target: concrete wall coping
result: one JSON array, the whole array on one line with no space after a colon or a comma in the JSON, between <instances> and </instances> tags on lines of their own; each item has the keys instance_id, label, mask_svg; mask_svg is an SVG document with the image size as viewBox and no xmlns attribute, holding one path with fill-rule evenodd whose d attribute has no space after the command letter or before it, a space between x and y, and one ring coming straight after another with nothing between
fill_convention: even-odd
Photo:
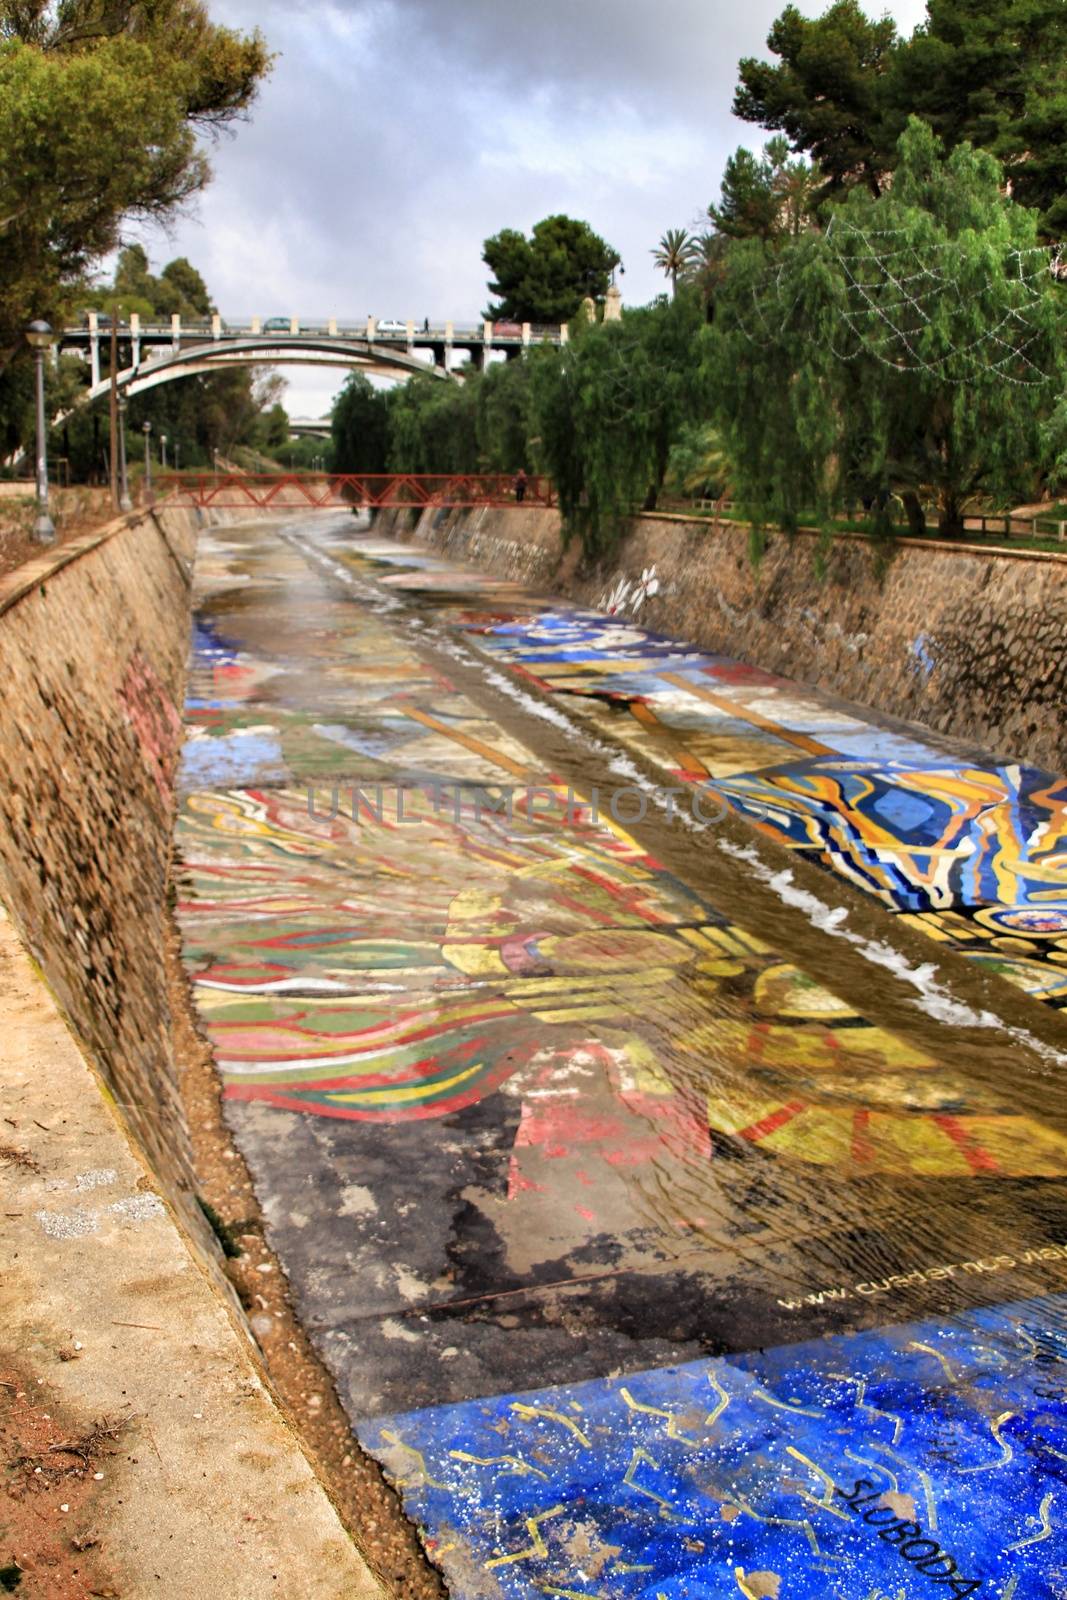
<instances>
[{"instance_id":1,"label":"concrete wall coping","mask_svg":"<svg viewBox=\"0 0 1067 1600\"><path fill-rule=\"evenodd\" d=\"M149 510L117 517L102 528L50 549L0 579L0 616L65 567L90 553L125 529L136 526L152 515ZM911 548L932 550L940 553L1067 565L1067 553L1015 550L1008 547L993 547L926 539L909 539L895 543L895 553ZM659 521L683 524L695 529L734 528L748 533L751 525L731 518L701 518L675 512L651 511L636 513L635 521ZM844 532L834 534L834 540L874 548L868 536ZM822 537L822 530L805 526L797 529L796 533L811 538Z\"/></svg>"},{"instance_id":2,"label":"concrete wall coping","mask_svg":"<svg viewBox=\"0 0 1067 1600\"><path fill-rule=\"evenodd\" d=\"M989 546L909 537L894 541L892 548L895 554L912 548L929 550L952 555L964 554L991 558L1008 558L1012 560L1067 564L1067 553L1013 549L1009 546ZM637 521L665 521L685 524L694 528L735 529L751 532L751 524L724 517L695 517L675 512L646 511L634 514ZM862 545L872 549L878 548L869 536L843 531L833 535L834 543L845 542ZM796 530L797 535L821 538L824 530L803 525ZM771 533L783 533L781 529L771 529Z\"/></svg>"},{"instance_id":3,"label":"concrete wall coping","mask_svg":"<svg viewBox=\"0 0 1067 1600\"><path fill-rule=\"evenodd\" d=\"M149 511L117 518L102 528L43 551L40 555L24 563L0 580L0 616L59 571L97 548L122 531L147 519Z\"/></svg>"}]
</instances>

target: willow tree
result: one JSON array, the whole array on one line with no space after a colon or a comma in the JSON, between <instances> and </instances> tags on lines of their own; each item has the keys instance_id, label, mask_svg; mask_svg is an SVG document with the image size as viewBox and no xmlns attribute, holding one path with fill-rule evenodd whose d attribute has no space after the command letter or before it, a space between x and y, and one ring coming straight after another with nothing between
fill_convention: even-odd
<instances>
[{"instance_id":1,"label":"willow tree","mask_svg":"<svg viewBox=\"0 0 1067 1600\"><path fill-rule=\"evenodd\" d=\"M424 474L476 473L481 468L477 431L476 383L442 382L439 378L418 374L389 392L388 469L393 472Z\"/></svg>"},{"instance_id":2,"label":"willow tree","mask_svg":"<svg viewBox=\"0 0 1067 1600\"><path fill-rule=\"evenodd\" d=\"M490 363L480 375L471 375L465 382L474 385L477 436L481 462L488 472L514 473L533 466L529 442L532 430L530 424L530 368L526 358Z\"/></svg>"},{"instance_id":3,"label":"willow tree","mask_svg":"<svg viewBox=\"0 0 1067 1600\"><path fill-rule=\"evenodd\" d=\"M924 504L935 504L941 533L959 534L969 502L1002 505L1035 492L1052 456L1049 422L1063 370L1064 307L1050 257L1038 240L1036 214L1007 199L995 158L964 143L947 156L928 126L913 118L899 143L897 169L891 190L876 199L857 189L835 213L825 235L798 240L772 257L754 240L733 248L708 356L718 424L733 468L737 492L759 521L793 528L802 514L824 519L857 500L886 515L891 496L901 499L915 532L924 529Z\"/></svg>"},{"instance_id":4,"label":"willow tree","mask_svg":"<svg viewBox=\"0 0 1067 1600\"><path fill-rule=\"evenodd\" d=\"M333 403L331 414L332 467L337 472L378 474L386 471L388 466L390 422L390 402L386 392L372 383L364 372L353 371Z\"/></svg>"},{"instance_id":5,"label":"willow tree","mask_svg":"<svg viewBox=\"0 0 1067 1600\"><path fill-rule=\"evenodd\" d=\"M667 472L671 449L685 424L703 413L699 334L704 319L698 296L687 289L672 301L662 300L649 307L627 311L620 322L577 324L571 342L559 350L535 351L531 358L531 425L536 431L539 458L555 482L567 530L578 533L588 554L595 559L607 550L633 509L654 507Z\"/></svg>"}]
</instances>

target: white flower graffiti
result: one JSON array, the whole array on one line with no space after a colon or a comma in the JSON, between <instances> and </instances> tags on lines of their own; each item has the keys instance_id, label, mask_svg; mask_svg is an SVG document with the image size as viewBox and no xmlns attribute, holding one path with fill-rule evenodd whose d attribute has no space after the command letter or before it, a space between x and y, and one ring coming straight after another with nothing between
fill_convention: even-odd
<instances>
[{"instance_id":1,"label":"white flower graffiti","mask_svg":"<svg viewBox=\"0 0 1067 1600\"><path fill-rule=\"evenodd\" d=\"M620 578L614 586L603 595L598 603L598 609L610 615L620 614L635 616L647 599L659 592L660 584L654 565L642 570L639 580Z\"/></svg>"}]
</instances>

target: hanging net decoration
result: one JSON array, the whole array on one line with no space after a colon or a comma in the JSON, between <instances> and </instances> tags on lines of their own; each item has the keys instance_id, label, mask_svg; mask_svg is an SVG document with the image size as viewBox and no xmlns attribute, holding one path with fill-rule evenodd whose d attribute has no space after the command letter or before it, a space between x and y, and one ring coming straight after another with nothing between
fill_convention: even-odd
<instances>
[{"instance_id":1,"label":"hanging net decoration","mask_svg":"<svg viewBox=\"0 0 1067 1600\"><path fill-rule=\"evenodd\" d=\"M1049 280L1059 278L1064 267L1058 247L969 250L958 240L900 244L903 228L872 233L838 216L830 224L826 240L847 289L842 316L851 338L842 353L863 351L899 371L923 371L943 381L967 381L980 371L1019 383L1044 385L1051 376L1033 356L1046 335ZM970 324L966 332L957 333L953 323Z\"/></svg>"},{"instance_id":2,"label":"hanging net decoration","mask_svg":"<svg viewBox=\"0 0 1067 1600\"><path fill-rule=\"evenodd\" d=\"M1050 339L1050 293L1067 278L1067 257L1060 246L1006 247L1002 240L977 234L965 238L916 240L914 228L867 229L837 213L820 242L835 283L833 355L844 362L868 357L895 371L924 374L942 383L966 383L993 375L1007 383L1034 387L1048 384L1056 376L1054 344ZM824 337L823 331L809 326L802 307L805 296L786 256L752 283L751 316L738 320L742 333L758 343L781 338L787 328L791 337Z\"/></svg>"}]
</instances>

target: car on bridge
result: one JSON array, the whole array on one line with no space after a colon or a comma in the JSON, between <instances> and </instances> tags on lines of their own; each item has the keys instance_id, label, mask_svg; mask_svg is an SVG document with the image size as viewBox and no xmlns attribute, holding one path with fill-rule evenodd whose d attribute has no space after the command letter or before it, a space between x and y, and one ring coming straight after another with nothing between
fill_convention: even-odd
<instances>
[{"instance_id":1,"label":"car on bridge","mask_svg":"<svg viewBox=\"0 0 1067 1600\"><path fill-rule=\"evenodd\" d=\"M266 333L271 332L285 332L287 333L291 331L291 319L287 317L273 317L266 319L262 326L262 332Z\"/></svg>"},{"instance_id":2,"label":"car on bridge","mask_svg":"<svg viewBox=\"0 0 1067 1600\"><path fill-rule=\"evenodd\" d=\"M376 322L376 331L380 333L407 333L408 326L406 322L393 319L383 319Z\"/></svg>"},{"instance_id":3,"label":"car on bridge","mask_svg":"<svg viewBox=\"0 0 1067 1600\"><path fill-rule=\"evenodd\" d=\"M492 327L493 334L505 337L521 337L523 329L520 323L510 320L496 320Z\"/></svg>"}]
</instances>

